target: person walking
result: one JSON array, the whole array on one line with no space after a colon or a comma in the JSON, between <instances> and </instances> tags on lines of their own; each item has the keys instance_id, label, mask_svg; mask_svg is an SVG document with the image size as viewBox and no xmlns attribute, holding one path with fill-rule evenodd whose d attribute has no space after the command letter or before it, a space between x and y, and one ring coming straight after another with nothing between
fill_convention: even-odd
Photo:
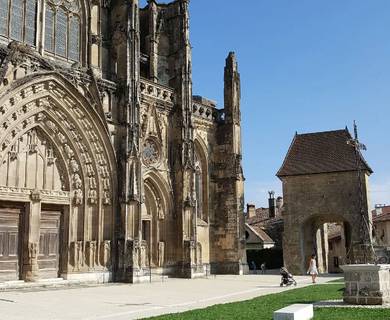
<instances>
[{"instance_id":1,"label":"person walking","mask_svg":"<svg viewBox=\"0 0 390 320\"><path fill-rule=\"evenodd\" d=\"M266 273L266 265L264 261L261 265L261 273L264 274Z\"/></svg>"},{"instance_id":2,"label":"person walking","mask_svg":"<svg viewBox=\"0 0 390 320\"><path fill-rule=\"evenodd\" d=\"M251 269L255 275L257 272L257 267L255 261L252 260L250 264L251 265Z\"/></svg>"},{"instance_id":3,"label":"person walking","mask_svg":"<svg viewBox=\"0 0 390 320\"><path fill-rule=\"evenodd\" d=\"M311 275L313 285L315 282L316 284L316 278L318 274L318 272L316 260L316 256L314 253L311 257L309 264L309 267L307 273Z\"/></svg>"}]
</instances>

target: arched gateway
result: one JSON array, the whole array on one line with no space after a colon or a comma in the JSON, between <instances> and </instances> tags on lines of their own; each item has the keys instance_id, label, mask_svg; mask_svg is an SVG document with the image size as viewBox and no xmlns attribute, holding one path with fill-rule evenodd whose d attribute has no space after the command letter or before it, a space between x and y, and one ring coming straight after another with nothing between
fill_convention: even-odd
<instances>
[{"instance_id":1,"label":"arched gateway","mask_svg":"<svg viewBox=\"0 0 390 320\"><path fill-rule=\"evenodd\" d=\"M353 140L347 129L343 130L305 134L297 134L294 138L283 164L277 175L283 181L284 207L283 217L284 223L283 252L285 265L291 272L304 274L311 254L317 255L319 265L321 272L328 272L328 238L327 223L337 223L341 228L341 237L345 246L343 259L356 260L361 253L355 250L355 244L359 244L362 238L361 230L363 214L367 223L370 224L371 217L369 212L368 189L368 177L372 171L361 155L356 152L352 144Z\"/></svg>"},{"instance_id":2,"label":"arched gateway","mask_svg":"<svg viewBox=\"0 0 390 320\"><path fill-rule=\"evenodd\" d=\"M37 278L58 277L71 278L73 273L85 273L92 279L98 274L106 274L111 267L111 242L113 238L114 223L113 208L115 179L116 173L114 154L104 125L95 110L74 86L57 73L41 73L12 83L12 90L4 90L0 98L0 276L4 280L17 279L33 280Z\"/></svg>"}]
</instances>

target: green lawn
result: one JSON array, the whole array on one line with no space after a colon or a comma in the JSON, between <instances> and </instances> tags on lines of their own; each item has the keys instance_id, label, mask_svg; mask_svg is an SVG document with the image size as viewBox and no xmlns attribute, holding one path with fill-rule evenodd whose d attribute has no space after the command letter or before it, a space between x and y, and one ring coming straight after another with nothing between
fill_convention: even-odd
<instances>
[{"instance_id":1,"label":"green lawn","mask_svg":"<svg viewBox=\"0 0 390 320\"><path fill-rule=\"evenodd\" d=\"M272 320L273 312L288 305L296 303L311 303L323 300L341 299L342 296L343 284L326 284L324 285L318 285L286 291L282 293L268 295L241 302L212 306L204 309L194 310L178 314L167 315L151 318L149 319L168 320L176 320L180 319L187 320L227 320L231 319L235 320L248 319L252 320L256 319L267 320ZM367 320L371 319L380 320L390 320L390 310L350 309L345 309L323 308L315 310L315 320Z\"/></svg>"},{"instance_id":2,"label":"green lawn","mask_svg":"<svg viewBox=\"0 0 390 320\"><path fill-rule=\"evenodd\" d=\"M315 309L315 315L314 320L349 320L351 319L356 320L390 320L390 309L362 309L356 308L352 309L338 308L321 308L319 309Z\"/></svg>"}]
</instances>

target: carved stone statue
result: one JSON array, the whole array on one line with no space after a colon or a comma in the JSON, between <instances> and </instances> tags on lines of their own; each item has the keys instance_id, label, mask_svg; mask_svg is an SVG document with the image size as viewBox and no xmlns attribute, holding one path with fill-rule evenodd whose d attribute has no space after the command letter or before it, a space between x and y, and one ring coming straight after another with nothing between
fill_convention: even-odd
<instances>
[{"instance_id":1,"label":"carved stone statue","mask_svg":"<svg viewBox=\"0 0 390 320\"><path fill-rule=\"evenodd\" d=\"M96 245L96 241L88 241L86 244L86 260L88 265L90 269L94 269L96 265L96 251L97 247Z\"/></svg>"},{"instance_id":2,"label":"carved stone statue","mask_svg":"<svg viewBox=\"0 0 390 320\"><path fill-rule=\"evenodd\" d=\"M111 266L111 241L107 240L106 240L102 242L100 248L100 262L103 267L108 268Z\"/></svg>"},{"instance_id":3,"label":"carved stone statue","mask_svg":"<svg viewBox=\"0 0 390 320\"><path fill-rule=\"evenodd\" d=\"M80 175L77 173L75 173L72 178L73 180L73 187L76 189L80 189L82 186L82 181Z\"/></svg>"},{"instance_id":4,"label":"carved stone statue","mask_svg":"<svg viewBox=\"0 0 390 320\"><path fill-rule=\"evenodd\" d=\"M164 266L165 254L165 243L163 242L159 242L158 247L158 259L159 263L158 264L159 267L163 267Z\"/></svg>"},{"instance_id":5,"label":"carved stone statue","mask_svg":"<svg viewBox=\"0 0 390 320\"><path fill-rule=\"evenodd\" d=\"M74 192L74 201L75 205L81 205L83 202L83 193L81 189L76 189Z\"/></svg>"}]
</instances>

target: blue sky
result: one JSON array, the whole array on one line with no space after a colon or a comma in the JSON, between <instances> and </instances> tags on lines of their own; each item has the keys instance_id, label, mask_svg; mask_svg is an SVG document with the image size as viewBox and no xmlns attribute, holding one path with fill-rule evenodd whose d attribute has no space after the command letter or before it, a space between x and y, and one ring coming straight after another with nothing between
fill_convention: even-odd
<instances>
[{"instance_id":1,"label":"blue sky","mask_svg":"<svg viewBox=\"0 0 390 320\"><path fill-rule=\"evenodd\" d=\"M267 190L273 190L281 194L281 183L274 175L281 165L296 130L300 133L338 129L348 126L352 130L353 119L358 122L361 140L368 148L364 155L375 172L370 178L372 203L390 203L390 13L390 0L258 0L244 1L222 0L191 0L191 41L193 48L193 71L194 93L217 101L223 107L223 70L225 59L229 51L235 51L238 58L242 84L242 119L246 201L262 206L267 205Z\"/></svg>"}]
</instances>

